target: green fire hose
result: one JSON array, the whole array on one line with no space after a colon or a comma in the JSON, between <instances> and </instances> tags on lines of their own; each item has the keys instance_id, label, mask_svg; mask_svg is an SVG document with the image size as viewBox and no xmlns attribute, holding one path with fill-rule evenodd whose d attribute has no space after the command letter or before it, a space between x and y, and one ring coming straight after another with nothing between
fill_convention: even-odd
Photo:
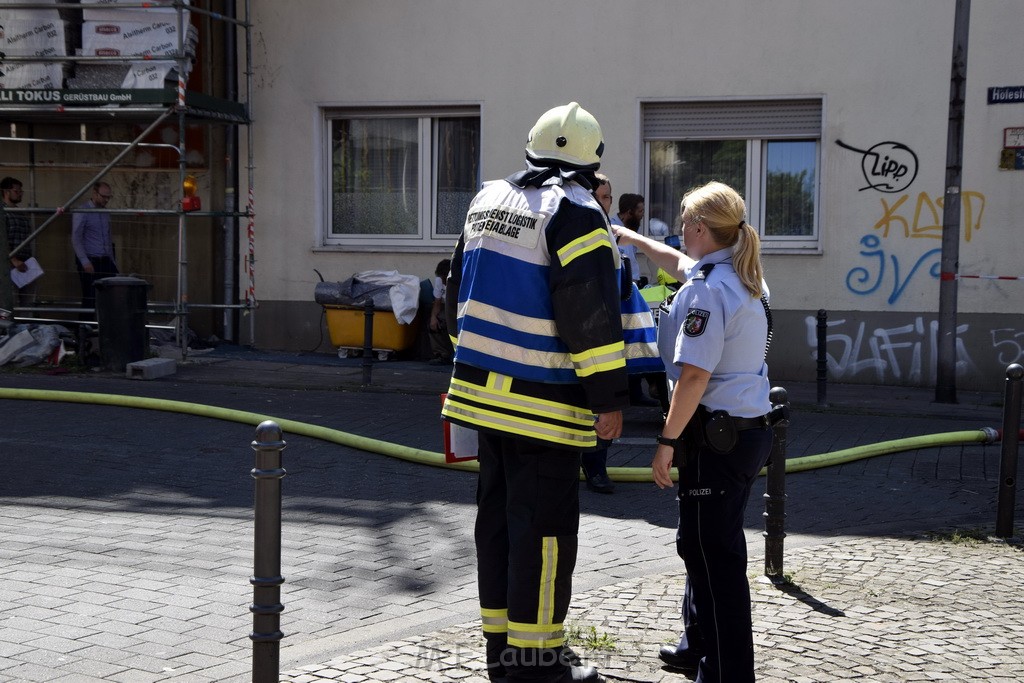
<instances>
[{"instance_id":1,"label":"green fire hose","mask_svg":"<svg viewBox=\"0 0 1024 683\"><path fill-rule=\"evenodd\" d=\"M447 463L443 454L400 445L311 424L245 411L180 401L110 394L9 388L0 388L0 399L48 401L111 406L172 412L248 424L254 427L267 420L273 420L287 433L318 439L344 446L420 464L470 472L479 471L477 460ZM925 435L875 443L823 454L786 459L786 473L792 473L833 466L882 455L918 449L974 443L994 443L1000 439L999 431L991 428ZM653 482L650 467L609 467L608 472L611 479L618 482Z\"/></svg>"}]
</instances>

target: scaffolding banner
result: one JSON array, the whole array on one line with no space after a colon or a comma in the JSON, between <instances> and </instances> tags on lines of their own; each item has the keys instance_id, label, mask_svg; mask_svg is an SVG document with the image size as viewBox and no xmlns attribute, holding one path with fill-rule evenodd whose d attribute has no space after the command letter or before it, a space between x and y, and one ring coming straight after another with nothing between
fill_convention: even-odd
<instances>
[{"instance_id":1,"label":"scaffolding banner","mask_svg":"<svg viewBox=\"0 0 1024 683\"><path fill-rule=\"evenodd\" d=\"M174 92L163 89L123 90L119 89L103 90L71 90L6 88L0 90L0 105L9 104L23 105L28 104L93 105L120 104L167 104L174 102Z\"/></svg>"},{"instance_id":2,"label":"scaffolding banner","mask_svg":"<svg viewBox=\"0 0 1024 683\"><path fill-rule=\"evenodd\" d=\"M35 57L54 57L66 55L65 30L64 22L60 18L57 10L5 10L0 4L0 56ZM63 65L59 62L33 63L19 62L1 62L0 67L0 88L60 88L63 83Z\"/></svg>"}]
</instances>

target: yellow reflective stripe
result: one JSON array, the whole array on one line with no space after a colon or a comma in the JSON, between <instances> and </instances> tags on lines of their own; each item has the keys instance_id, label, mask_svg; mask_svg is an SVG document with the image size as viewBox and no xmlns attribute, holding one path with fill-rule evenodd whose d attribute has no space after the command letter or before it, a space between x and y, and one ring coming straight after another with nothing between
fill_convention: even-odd
<instances>
[{"instance_id":1,"label":"yellow reflective stripe","mask_svg":"<svg viewBox=\"0 0 1024 683\"><path fill-rule=\"evenodd\" d=\"M495 390L499 392L506 392L510 389L512 378L509 376L493 372L489 372L486 384L487 388ZM467 389L467 393L472 393L472 389L470 389L470 385L464 385Z\"/></svg>"},{"instance_id":2,"label":"yellow reflective stripe","mask_svg":"<svg viewBox=\"0 0 1024 683\"><path fill-rule=\"evenodd\" d=\"M508 631L508 645L524 648L552 648L564 645L564 630L562 624L547 624L543 625L519 623L510 621Z\"/></svg>"},{"instance_id":3,"label":"yellow reflective stripe","mask_svg":"<svg viewBox=\"0 0 1024 683\"><path fill-rule=\"evenodd\" d=\"M506 407L509 409L571 422L587 426L592 425L595 419L594 414L588 409L564 403L512 393L511 389L512 377L498 373L489 373L486 388L453 377L448 394L489 404Z\"/></svg>"},{"instance_id":4,"label":"yellow reflective stripe","mask_svg":"<svg viewBox=\"0 0 1024 683\"><path fill-rule=\"evenodd\" d=\"M459 418L476 426L493 429L498 431L565 445L575 448L590 447L596 443L596 438L592 429L586 432L553 425L546 425L487 410L476 408L466 408L449 402L444 412L446 416Z\"/></svg>"},{"instance_id":5,"label":"yellow reflective stripe","mask_svg":"<svg viewBox=\"0 0 1024 683\"><path fill-rule=\"evenodd\" d=\"M467 316L527 333L548 336L557 336L557 330L553 321L519 314L510 311L471 300L467 300L460 305L457 316L461 319Z\"/></svg>"},{"instance_id":6,"label":"yellow reflective stripe","mask_svg":"<svg viewBox=\"0 0 1024 683\"><path fill-rule=\"evenodd\" d=\"M605 229L597 229L570 242L557 251L557 255L563 267L567 266L570 262L582 255L601 247L612 248L612 243L609 237L609 232Z\"/></svg>"},{"instance_id":7,"label":"yellow reflective stripe","mask_svg":"<svg viewBox=\"0 0 1024 683\"><path fill-rule=\"evenodd\" d=\"M528 349L492 338L464 331L459 340L461 346L480 350L490 355L534 367L555 368L567 368L571 367L569 354L562 352L550 352Z\"/></svg>"},{"instance_id":8,"label":"yellow reflective stripe","mask_svg":"<svg viewBox=\"0 0 1024 683\"><path fill-rule=\"evenodd\" d=\"M585 377L598 372L611 370L625 366L624 350L626 345L621 340L611 344L587 350L581 353L570 355L578 375Z\"/></svg>"},{"instance_id":9,"label":"yellow reflective stripe","mask_svg":"<svg viewBox=\"0 0 1024 683\"><path fill-rule=\"evenodd\" d=\"M557 537L541 537L541 568L538 601L537 624L551 624L553 619L555 595L555 581L557 577L558 545Z\"/></svg>"},{"instance_id":10,"label":"yellow reflective stripe","mask_svg":"<svg viewBox=\"0 0 1024 683\"><path fill-rule=\"evenodd\" d=\"M508 627L507 609L493 609L481 608L481 612L482 630L486 633L503 633L507 631Z\"/></svg>"}]
</instances>

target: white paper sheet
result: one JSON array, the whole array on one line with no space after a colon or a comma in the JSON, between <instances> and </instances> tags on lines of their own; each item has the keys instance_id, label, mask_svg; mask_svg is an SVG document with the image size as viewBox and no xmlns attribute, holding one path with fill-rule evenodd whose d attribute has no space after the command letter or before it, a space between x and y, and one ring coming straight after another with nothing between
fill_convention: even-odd
<instances>
[{"instance_id":1,"label":"white paper sheet","mask_svg":"<svg viewBox=\"0 0 1024 683\"><path fill-rule=\"evenodd\" d=\"M11 268L11 278L12 282L16 287L21 288L37 279L45 273L34 256L25 261L27 269L23 272L15 268Z\"/></svg>"}]
</instances>

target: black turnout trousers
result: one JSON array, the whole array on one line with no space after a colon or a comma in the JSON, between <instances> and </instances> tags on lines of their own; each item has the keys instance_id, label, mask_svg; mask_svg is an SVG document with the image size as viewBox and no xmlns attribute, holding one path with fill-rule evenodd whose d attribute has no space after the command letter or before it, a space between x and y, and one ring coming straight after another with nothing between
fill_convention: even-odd
<instances>
[{"instance_id":1,"label":"black turnout trousers","mask_svg":"<svg viewBox=\"0 0 1024 683\"><path fill-rule=\"evenodd\" d=\"M569 666L560 655L563 648L563 623L571 600L572 576L576 561L579 523L579 453L509 436L479 432L480 471L477 495L478 511L475 527L480 604L488 650L489 665L500 664L511 680L559 680Z\"/></svg>"}]
</instances>

